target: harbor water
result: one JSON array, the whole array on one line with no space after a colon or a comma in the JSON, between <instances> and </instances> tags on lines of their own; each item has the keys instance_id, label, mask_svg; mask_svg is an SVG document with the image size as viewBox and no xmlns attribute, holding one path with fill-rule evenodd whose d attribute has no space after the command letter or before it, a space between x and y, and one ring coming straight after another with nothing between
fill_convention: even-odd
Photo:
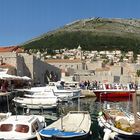
<instances>
[{"instance_id":1,"label":"harbor water","mask_svg":"<svg viewBox=\"0 0 140 140\"><path fill-rule=\"evenodd\" d=\"M105 101L99 101L95 98L97 97L91 97L89 98L83 98L76 100L73 101L71 100L67 102L59 103L57 108L52 110L42 110L44 109L36 110L30 110L25 107L26 108L17 108L12 101L10 103L6 104L4 104L0 103L0 112L7 112L8 110L14 114L21 114L25 113L30 114L38 114L43 115L45 116L47 125L48 125L56 120L60 117L67 114L70 111L75 111L79 110L84 111L89 111L89 112L91 116L92 123L91 128L89 139L90 140L101 140L103 136L103 132L98 125L97 119L98 113L101 109L103 107L109 106L112 105L115 107L120 107L129 111L132 111L132 101L128 99L127 100L123 100ZM139 111L140 96L137 96L137 110Z\"/></svg>"}]
</instances>

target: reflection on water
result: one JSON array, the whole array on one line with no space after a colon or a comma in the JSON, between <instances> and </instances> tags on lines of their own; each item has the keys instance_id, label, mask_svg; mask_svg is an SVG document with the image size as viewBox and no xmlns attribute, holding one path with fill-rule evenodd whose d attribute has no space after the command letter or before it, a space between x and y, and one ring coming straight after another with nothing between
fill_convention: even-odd
<instances>
[{"instance_id":1,"label":"reflection on water","mask_svg":"<svg viewBox=\"0 0 140 140\"><path fill-rule=\"evenodd\" d=\"M40 114L45 115L46 119L47 125L58 119L61 115L65 115L66 114L70 111L81 110L85 111L89 111L89 112L91 116L92 122L91 131L91 135L89 139L92 140L100 140L103 134L98 125L97 119L97 115L101 108L104 107L109 107L110 105L116 107L120 107L128 111L132 111L132 100L113 101L103 101L101 102L96 100L96 98L92 98L94 97L90 98L83 98L79 100L70 101L67 103L59 103L57 109L51 110L29 110L26 108L22 109L20 108L16 108L14 104L11 102L9 106L10 106L10 111L14 114L23 114L25 111L31 114ZM1 105L0 103L0 112L6 112L7 110L7 105ZM138 96L137 99L137 110L140 111L140 96Z\"/></svg>"}]
</instances>

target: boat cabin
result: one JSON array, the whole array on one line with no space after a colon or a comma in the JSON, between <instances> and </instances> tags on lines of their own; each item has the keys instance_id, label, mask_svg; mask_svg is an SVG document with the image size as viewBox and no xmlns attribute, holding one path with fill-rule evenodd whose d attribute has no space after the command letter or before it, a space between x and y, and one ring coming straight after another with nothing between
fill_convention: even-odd
<instances>
[{"instance_id":1,"label":"boat cabin","mask_svg":"<svg viewBox=\"0 0 140 140\"><path fill-rule=\"evenodd\" d=\"M13 115L9 117L8 118L1 122L0 123L0 139L1 137L4 138L8 137L13 138L19 136L21 136L21 138L24 138L28 136L36 136L36 131L38 131L43 128L38 118L38 117L31 115L27 116L23 115ZM7 135L12 135L10 136Z\"/></svg>"}]
</instances>

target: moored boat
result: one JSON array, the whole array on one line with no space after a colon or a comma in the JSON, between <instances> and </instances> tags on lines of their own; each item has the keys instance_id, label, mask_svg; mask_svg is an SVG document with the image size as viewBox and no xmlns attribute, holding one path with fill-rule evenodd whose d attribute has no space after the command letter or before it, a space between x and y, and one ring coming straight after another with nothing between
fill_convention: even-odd
<instances>
[{"instance_id":1,"label":"moored boat","mask_svg":"<svg viewBox=\"0 0 140 140\"><path fill-rule=\"evenodd\" d=\"M54 139L52 138L59 139L86 139L88 136L90 131L91 123L91 119L89 113L86 111L70 111L68 114L61 118L56 121L40 131L39 133L43 139Z\"/></svg>"},{"instance_id":2,"label":"moored boat","mask_svg":"<svg viewBox=\"0 0 140 140\"><path fill-rule=\"evenodd\" d=\"M98 99L105 98L111 98L124 97L128 97L132 98L133 93L135 93L135 89L134 88L130 88L130 85L129 84L125 85L121 84L99 84L97 88L93 90L93 91Z\"/></svg>"},{"instance_id":3,"label":"moored boat","mask_svg":"<svg viewBox=\"0 0 140 140\"><path fill-rule=\"evenodd\" d=\"M13 100L17 106L21 107L25 107L33 109L41 109L41 108L45 109L56 108L57 104L59 100L57 97L58 96L55 96L52 90L47 90L49 91L35 92L29 92L27 95L27 93L23 96L25 97L15 97Z\"/></svg>"},{"instance_id":4,"label":"moored boat","mask_svg":"<svg viewBox=\"0 0 140 140\"><path fill-rule=\"evenodd\" d=\"M52 98L53 99L49 98L43 98L45 99L41 98L27 98L17 97L12 100L15 102L16 106L21 107L26 107L32 109L42 109L40 108L47 109L56 108L57 106L57 101L59 100Z\"/></svg>"},{"instance_id":5,"label":"moored boat","mask_svg":"<svg viewBox=\"0 0 140 140\"><path fill-rule=\"evenodd\" d=\"M49 84L45 86L41 87L33 87L30 89L24 89L24 91L33 92L42 92L46 91L51 90L55 93L53 94L62 100L62 101L66 101L70 99L78 99L81 95L81 90L79 89L71 89L73 88L69 89L67 87L67 89L63 87L60 83L61 82L49 82Z\"/></svg>"},{"instance_id":6,"label":"moored boat","mask_svg":"<svg viewBox=\"0 0 140 140\"><path fill-rule=\"evenodd\" d=\"M127 113L119 109L107 109L102 112L99 113L98 121L99 125L99 126L103 128L104 134L103 140L139 140L140 138L140 130L138 126L138 124L136 124L134 119L134 115L130 113Z\"/></svg>"},{"instance_id":7,"label":"moored boat","mask_svg":"<svg viewBox=\"0 0 140 140\"><path fill-rule=\"evenodd\" d=\"M39 138L38 131L41 130L44 126L45 128L45 121L44 117L37 115L21 115L15 116L17 115L12 115L10 116L6 119L5 120L0 122L0 139L5 140L21 140L19 139L30 140L37 139L38 136Z\"/></svg>"}]
</instances>

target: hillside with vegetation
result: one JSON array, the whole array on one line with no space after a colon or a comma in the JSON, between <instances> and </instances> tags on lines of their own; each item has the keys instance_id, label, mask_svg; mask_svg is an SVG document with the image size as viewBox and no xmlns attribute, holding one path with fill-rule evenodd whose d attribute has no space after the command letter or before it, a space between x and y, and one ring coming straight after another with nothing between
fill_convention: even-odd
<instances>
[{"instance_id":1,"label":"hillside with vegetation","mask_svg":"<svg viewBox=\"0 0 140 140\"><path fill-rule=\"evenodd\" d=\"M125 52L126 51L133 51L136 53L140 53L140 20L136 19L117 19L97 18L92 18L88 19L85 19L76 21L72 23L66 25L56 30L49 32L31 40L26 42L20 46L27 50L32 49L39 49L40 51L49 50L68 48L69 49L75 48L79 45L81 46L83 50L99 50L97 51L106 50L121 50Z\"/></svg>"}]
</instances>

